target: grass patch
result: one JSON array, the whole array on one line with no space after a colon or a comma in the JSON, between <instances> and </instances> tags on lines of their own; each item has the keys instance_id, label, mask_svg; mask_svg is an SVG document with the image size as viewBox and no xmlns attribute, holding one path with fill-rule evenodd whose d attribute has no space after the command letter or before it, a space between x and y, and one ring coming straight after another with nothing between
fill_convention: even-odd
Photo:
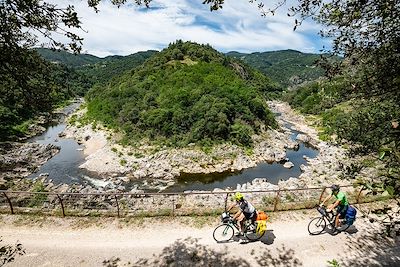
<instances>
[{"instance_id":1,"label":"grass patch","mask_svg":"<svg viewBox=\"0 0 400 267\"><path fill-rule=\"evenodd\" d=\"M48 200L48 196L45 194L34 194L30 201L28 205L30 207L40 207ZM38 181L33 186L32 192L36 192L38 193L43 192L47 192L47 190L45 190L45 187L43 183L44 182Z\"/></svg>"}]
</instances>

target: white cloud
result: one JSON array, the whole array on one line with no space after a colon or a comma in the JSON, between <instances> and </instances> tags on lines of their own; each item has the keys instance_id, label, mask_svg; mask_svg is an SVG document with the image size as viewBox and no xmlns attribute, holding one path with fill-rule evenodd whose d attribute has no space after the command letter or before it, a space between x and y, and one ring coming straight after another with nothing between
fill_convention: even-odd
<instances>
[{"instance_id":1,"label":"white cloud","mask_svg":"<svg viewBox=\"0 0 400 267\"><path fill-rule=\"evenodd\" d=\"M94 10L88 7L86 1L51 0L61 6L74 5L82 22L82 26L88 32L77 32L84 38L83 51L99 56L115 55L126 55L145 50L152 49L160 50L172 42L178 39L194 41L200 43L208 43L218 50L224 52L233 50L244 52L267 51L285 49L294 49L306 52L318 52L322 47L322 43L316 35L318 28L313 22L305 22L299 30L293 31L293 18L286 17L287 9L283 8L274 16L262 18L260 12L255 4L251 4L246 0L226 0L222 10L215 12L210 12L208 6L201 4L202 0L154 0L151 4L152 8L146 10L142 7L138 7L133 4L125 5L118 8L107 1L102 1L99 6L100 12L96 14Z\"/></svg>"}]
</instances>

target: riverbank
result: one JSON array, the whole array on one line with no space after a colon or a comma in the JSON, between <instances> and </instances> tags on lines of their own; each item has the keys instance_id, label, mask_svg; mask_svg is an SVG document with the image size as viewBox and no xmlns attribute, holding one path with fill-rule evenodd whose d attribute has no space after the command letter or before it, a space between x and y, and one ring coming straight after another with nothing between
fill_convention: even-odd
<instances>
[{"instance_id":1,"label":"riverbank","mask_svg":"<svg viewBox=\"0 0 400 267\"><path fill-rule=\"evenodd\" d=\"M193 145L182 149L150 146L144 143L134 147L124 147L117 143L114 133L98 126L94 130L92 125L80 125L77 121L85 114L84 109L74 114L74 123L66 128L64 132L66 138L74 138L84 145L85 161L80 167L99 174L107 180L114 182L122 177L126 180L135 182L145 179L155 188L160 188L172 185L180 174L200 174L230 172L238 171L253 167L262 162L277 162L284 163L288 160L286 154L286 149L296 149L300 144L290 138L291 131L283 125L280 129L266 129L259 135L253 135L254 148L250 151L235 145L225 144L216 146L208 153ZM276 185L264 183L270 189L275 189ZM270 177L257 177L268 181ZM289 162L287 168L293 167Z\"/></svg>"}]
</instances>

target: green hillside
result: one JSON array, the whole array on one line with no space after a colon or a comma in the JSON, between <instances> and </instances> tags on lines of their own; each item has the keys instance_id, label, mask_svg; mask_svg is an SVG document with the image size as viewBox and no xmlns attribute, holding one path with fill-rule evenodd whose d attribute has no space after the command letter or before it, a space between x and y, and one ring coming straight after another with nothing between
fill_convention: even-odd
<instances>
[{"instance_id":1,"label":"green hillside","mask_svg":"<svg viewBox=\"0 0 400 267\"><path fill-rule=\"evenodd\" d=\"M245 65L234 59L227 57L208 46L187 42L178 41L147 60L144 64L120 77L113 80L107 86L97 85L87 94L89 118L101 121L107 126L121 130L124 134L123 142L134 144L138 139L147 138L151 140L157 140L175 146L182 146L192 143L206 144L229 141L243 145L251 145L251 134L259 132L261 125L276 126L273 114L269 111L265 99L279 92L277 87L266 77L259 72Z\"/></svg>"},{"instance_id":2,"label":"green hillside","mask_svg":"<svg viewBox=\"0 0 400 267\"><path fill-rule=\"evenodd\" d=\"M293 50L281 50L283 51L261 52L263 53L257 52L249 54L234 52L227 53L228 56L241 59L242 60L251 66L259 70L276 82L286 87L297 85L305 81L311 81L316 79L324 74L323 70L320 68L315 66L315 62L320 58L321 55L304 53Z\"/></svg>"}]
</instances>

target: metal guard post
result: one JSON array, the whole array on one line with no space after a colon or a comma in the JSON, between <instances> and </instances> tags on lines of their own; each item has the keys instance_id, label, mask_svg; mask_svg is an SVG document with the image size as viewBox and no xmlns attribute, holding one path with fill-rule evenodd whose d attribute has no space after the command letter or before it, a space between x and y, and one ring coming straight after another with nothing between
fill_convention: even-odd
<instances>
[{"instance_id":1,"label":"metal guard post","mask_svg":"<svg viewBox=\"0 0 400 267\"><path fill-rule=\"evenodd\" d=\"M274 206L274 210L272 211L276 211L277 209L277 207L279 199L280 194L280 190L278 190L277 193L275 200Z\"/></svg>"},{"instance_id":2,"label":"metal guard post","mask_svg":"<svg viewBox=\"0 0 400 267\"><path fill-rule=\"evenodd\" d=\"M9 204L11 212L11 214L14 214L14 212L11 200L9 199L5 192L3 192L3 193L7 200Z\"/></svg>"},{"instance_id":3,"label":"metal guard post","mask_svg":"<svg viewBox=\"0 0 400 267\"><path fill-rule=\"evenodd\" d=\"M60 196L57 194L57 196L61 205L63 217L65 217L65 212L63 202Z\"/></svg>"},{"instance_id":4,"label":"metal guard post","mask_svg":"<svg viewBox=\"0 0 400 267\"><path fill-rule=\"evenodd\" d=\"M322 200L322 198L325 192L327 187L324 187L322 191L319 199L319 203L317 204L320 204Z\"/></svg>"},{"instance_id":5,"label":"metal guard post","mask_svg":"<svg viewBox=\"0 0 400 267\"><path fill-rule=\"evenodd\" d=\"M117 206L118 217L120 217L120 210L118 200L116 195L114 195L114 196Z\"/></svg>"}]
</instances>

